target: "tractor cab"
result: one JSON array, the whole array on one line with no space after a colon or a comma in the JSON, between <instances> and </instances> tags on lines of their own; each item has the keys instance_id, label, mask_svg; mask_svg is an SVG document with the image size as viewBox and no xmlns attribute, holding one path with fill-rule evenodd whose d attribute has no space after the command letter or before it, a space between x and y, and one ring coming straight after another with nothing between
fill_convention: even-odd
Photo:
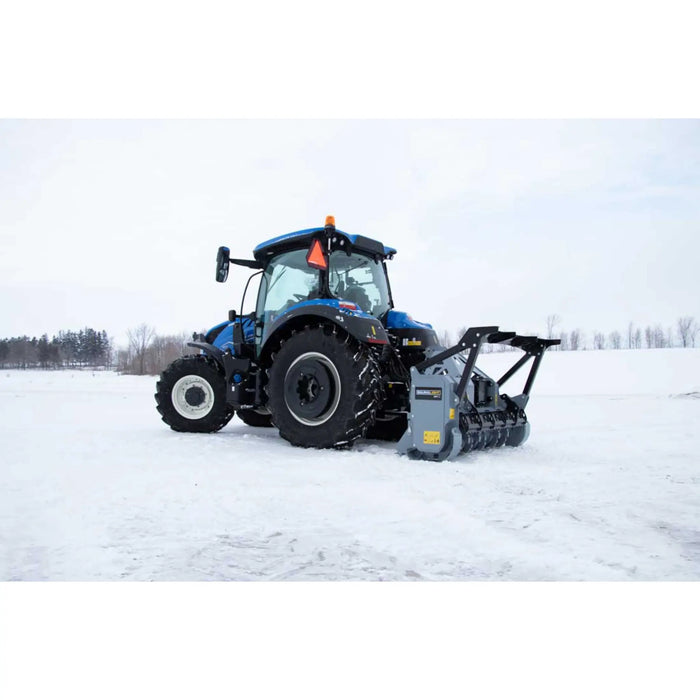
<instances>
[{"instance_id":1,"label":"tractor cab","mask_svg":"<svg viewBox=\"0 0 700 700\"><path fill-rule=\"evenodd\" d=\"M239 260L228 258L228 249L221 248L217 260L217 281L225 281L228 273L228 262L257 269L260 277L255 313L243 318L250 320L241 324L242 331L246 331L243 342L255 347L253 354L259 357L271 336L290 322L298 324L308 315L326 316L330 319L355 326L350 319L374 321L373 338L383 334L384 322L393 305L385 264L396 253L395 249L386 247L378 241L360 236L348 234L335 228L333 217L328 217L324 227L293 232L261 243L253 250L254 260Z\"/></svg>"},{"instance_id":2,"label":"tractor cab","mask_svg":"<svg viewBox=\"0 0 700 700\"><path fill-rule=\"evenodd\" d=\"M391 297L385 269L382 261L360 250L344 249L331 249L328 254L324 254L321 242L315 237L309 246L274 254L266 261L261 279L256 307L257 327L263 331L255 338L260 344L278 319L295 308L318 304L326 306L330 309L339 308L382 319L392 307Z\"/></svg>"}]
</instances>

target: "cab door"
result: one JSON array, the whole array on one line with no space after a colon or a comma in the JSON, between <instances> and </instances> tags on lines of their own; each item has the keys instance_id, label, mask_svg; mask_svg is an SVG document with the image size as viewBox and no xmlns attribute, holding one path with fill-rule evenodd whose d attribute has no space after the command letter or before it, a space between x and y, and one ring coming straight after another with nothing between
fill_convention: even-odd
<instances>
[{"instance_id":1,"label":"cab door","mask_svg":"<svg viewBox=\"0 0 700 700\"><path fill-rule=\"evenodd\" d=\"M320 275L318 270L309 266L307 262L307 250L305 248L282 253L271 258L262 275L257 299L255 339L257 354L267 337L267 329L271 327L279 316L298 304L320 296Z\"/></svg>"}]
</instances>

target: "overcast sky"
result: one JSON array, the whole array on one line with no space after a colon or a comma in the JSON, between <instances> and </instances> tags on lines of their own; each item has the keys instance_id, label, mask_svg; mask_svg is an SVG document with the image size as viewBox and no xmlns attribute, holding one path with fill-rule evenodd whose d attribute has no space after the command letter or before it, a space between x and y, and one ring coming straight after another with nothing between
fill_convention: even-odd
<instances>
[{"instance_id":1,"label":"overcast sky","mask_svg":"<svg viewBox=\"0 0 700 700\"><path fill-rule=\"evenodd\" d=\"M214 281L216 247L228 244L234 256L249 257L255 244L280 234L323 224L326 214L334 214L339 229L375 238L399 250L389 267L396 307L451 332L464 325L493 324L509 330L544 332L546 315L557 312L565 329L623 330L627 323L672 325L680 314L700 317L700 122L691 120L655 121L237 121L4 121L0 121L0 337L88 326L106 330L122 343L127 328L146 321L162 333L201 330L225 319L228 308L239 308L247 270L234 267L225 286ZM248 297L244 311L253 310L254 297Z\"/></svg>"}]
</instances>

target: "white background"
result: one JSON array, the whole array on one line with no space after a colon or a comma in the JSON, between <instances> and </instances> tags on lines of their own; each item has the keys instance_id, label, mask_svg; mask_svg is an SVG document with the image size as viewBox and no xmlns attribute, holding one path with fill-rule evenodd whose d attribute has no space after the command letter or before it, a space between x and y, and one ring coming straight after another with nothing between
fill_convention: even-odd
<instances>
[{"instance_id":1,"label":"white background","mask_svg":"<svg viewBox=\"0 0 700 700\"><path fill-rule=\"evenodd\" d=\"M255 8L225 3L121 3L105 9L92 3L26 3L3 6L0 21L0 108L6 117L568 117L697 117L695 22L688 3L498 3L485 7L462 3L358 3L338 7L325 3L267 3ZM3 696L154 697L302 695L306 697L455 696L537 695L547 697L689 697L695 687L689 655L698 625L697 585L311 585L3 585L0 600ZM3 310L15 301L3 295Z\"/></svg>"}]
</instances>

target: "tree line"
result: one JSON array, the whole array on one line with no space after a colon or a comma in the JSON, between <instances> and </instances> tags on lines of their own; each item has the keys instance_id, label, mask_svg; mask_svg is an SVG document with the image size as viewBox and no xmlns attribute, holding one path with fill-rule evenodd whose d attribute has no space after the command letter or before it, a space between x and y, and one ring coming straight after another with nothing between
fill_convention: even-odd
<instances>
[{"instance_id":1,"label":"tree line","mask_svg":"<svg viewBox=\"0 0 700 700\"><path fill-rule=\"evenodd\" d=\"M87 327L77 331L61 331L50 339L46 333L38 337L25 336L0 339L0 368L30 369L95 368L114 369L123 374L157 375L179 356L197 351L185 345L191 336L184 333L172 335L158 335L152 326L143 323L127 331L128 344L124 347L116 347L105 330L98 331ZM665 328L659 324L643 327L629 323L624 333L616 330L608 333L596 331L588 336L578 328L570 331L562 329L559 315L551 314L545 320L546 333L526 332L522 335L542 335L546 337L561 338L561 345L552 349L565 351L685 347L695 347L700 328L693 317L687 316L678 318L675 326ZM467 330L462 327L455 338L448 332L440 333L440 343L451 347ZM510 346L484 344L483 352L495 352L513 350Z\"/></svg>"},{"instance_id":2,"label":"tree line","mask_svg":"<svg viewBox=\"0 0 700 700\"><path fill-rule=\"evenodd\" d=\"M112 369L125 374L144 374L157 375L170 363L187 352L196 352L185 344L192 337L184 333L177 335L158 335L152 327L144 323L127 332L128 344L124 347L117 347L105 330L98 331L87 327L78 331L64 330L51 337L46 333L37 337L23 336L0 339L0 369L70 369L91 368Z\"/></svg>"},{"instance_id":3,"label":"tree line","mask_svg":"<svg viewBox=\"0 0 700 700\"><path fill-rule=\"evenodd\" d=\"M565 351L617 349L648 349L680 347L685 348L695 347L700 327L693 317L689 316L678 317L675 325L664 328L661 324L649 325L641 327L630 322L624 332L616 330L607 333L595 330L588 336L579 328L569 331L561 327L561 318L556 314L551 314L546 318L544 335L538 332L525 332L521 335L538 335L549 338L561 338L561 344L551 349ZM450 346L464 334L466 327L462 327L454 340L449 332L441 333L440 342L446 346ZM494 345L484 344L482 352L500 352L516 349L505 345Z\"/></svg>"},{"instance_id":4,"label":"tree line","mask_svg":"<svg viewBox=\"0 0 700 700\"><path fill-rule=\"evenodd\" d=\"M664 328L661 324L649 325L643 328L630 322L624 332L616 330L606 333L594 330L589 341L579 329L567 332L563 330L558 334L556 330L561 321L558 315L554 314L547 317L547 324L548 337L560 337L562 341L560 350L648 349L683 347L681 348L695 347L699 327L693 316L678 317L675 325Z\"/></svg>"},{"instance_id":5,"label":"tree line","mask_svg":"<svg viewBox=\"0 0 700 700\"><path fill-rule=\"evenodd\" d=\"M7 368L27 369L31 368L50 369L86 367L110 367L112 360L112 343L105 330L98 331L87 327L77 331L61 331L50 339L46 333L38 337L23 336L0 339L0 367Z\"/></svg>"}]
</instances>

